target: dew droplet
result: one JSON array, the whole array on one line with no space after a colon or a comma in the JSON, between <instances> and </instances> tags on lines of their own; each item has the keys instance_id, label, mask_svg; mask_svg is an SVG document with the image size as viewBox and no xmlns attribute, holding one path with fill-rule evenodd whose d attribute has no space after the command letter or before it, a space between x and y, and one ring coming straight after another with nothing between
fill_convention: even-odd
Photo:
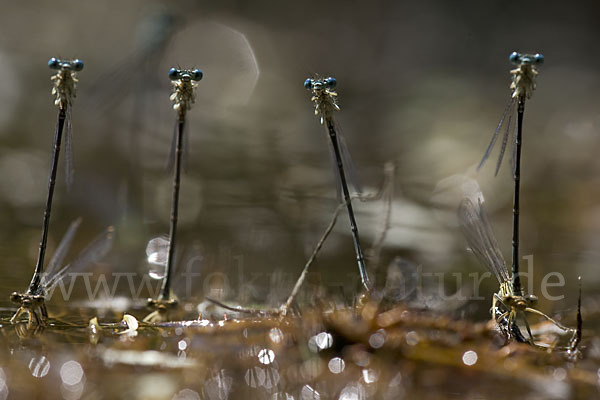
<instances>
[{"instance_id":1,"label":"dew droplet","mask_svg":"<svg viewBox=\"0 0 600 400\"><path fill-rule=\"evenodd\" d=\"M474 365L477 361L478 360L478 356L476 352L471 350L469 350L464 353L462 357L462 360L465 365L470 366Z\"/></svg>"}]
</instances>

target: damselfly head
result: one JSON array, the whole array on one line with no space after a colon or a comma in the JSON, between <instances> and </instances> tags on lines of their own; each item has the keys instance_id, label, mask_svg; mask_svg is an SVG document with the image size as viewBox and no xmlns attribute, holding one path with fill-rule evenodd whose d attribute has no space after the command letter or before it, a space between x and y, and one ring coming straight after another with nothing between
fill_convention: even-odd
<instances>
[{"instance_id":1,"label":"damselfly head","mask_svg":"<svg viewBox=\"0 0 600 400\"><path fill-rule=\"evenodd\" d=\"M13 303L17 304L21 304L23 296L19 293L17 292L13 292L10 296L10 301Z\"/></svg>"},{"instance_id":2,"label":"damselfly head","mask_svg":"<svg viewBox=\"0 0 600 400\"><path fill-rule=\"evenodd\" d=\"M332 77L329 77L325 79L325 84L327 87L327 88L331 89L335 88L335 87L337 83L336 79Z\"/></svg>"},{"instance_id":3,"label":"damselfly head","mask_svg":"<svg viewBox=\"0 0 600 400\"><path fill-rule=\"evenodd\" d=\"M308 90L320 91L326 89L331 89L335 88L337 83L336 79L332 77L330 77L323 79L314 79L310 78L306 79L304 83L304 87Z\"/></svg>"},{"instance_id":4,"label":"damselfly head","mask_svg":"<svg viewBox=\"0 0 600 400\"><path fill-rule=\"evenodd\" d=\"M203 72L199 69L195 69L191 71L192 75L192 79L196 81L197 81L201 80L203 76Z\"/></svg>"},{"instance_id":5,"label":"damselfly head","mask_svg":"<svg viewBox=\"0 0 600 400\"><path fill-rule=\"evenodd\" d=\"M187 70L180 70L176 68L170 68L168 75L171 80L197 81L201 80L203 76L203 72L199 69Z\"/></svg>"},{"instance_id":6,"label":"damselfly head","mask_svg":"<svg viewBox=\"0 0 600 400\"><path fill-rule=\"evenodd\" d=\"M68 60L62 60L53 57L48 61L48 65L50 69L69 71L82 71L84 64L80 59Z\"/></svg>"},{"instance_id":7,"label":"damselfly head","mask_svg":"<svg viewBox=\"0 0 600 400\"><path fill-rule=\"evenodd\" d=\"M538 301L538 297L534 295L530 294L524 296L525 300L528 304L530 306L536 305Z\"/></svg>"},{"instance_id":8,"label":"damselfly head","mask_svg":"<svg viewBox=\"0 0 600 400\"><path fill-rule=\"evenodd\" d=\"M180 79L179 78L179 70L176 68L171 68L168 73L169 79L174 80Z\"/></svg>"},{"instance_id":9,"label":"damselfly head","mask_svg":"<svg viewBox=\"0 0 600 400\"><path fill-rule=\"evenodd\" d=\"M50 58L48 62L48 65L50 69L59 69L60 67L60 60L57 60L59 59L52 57L54 58Z\"/></svg>"},{"instance_id":10,"label":"damselfly head","mask_svg":"<svg viewBox=\"0 0 600 400\"><path fill-rule=\"evenodd\" d=\"M544 56L540 53L532 54L521 54L517 52L512 52L509 57L509 60L515 65L539 65L543 64L544 60Z\"/></svg>"},{"instance_id":11,"label":"damselfly head","mask_svg":"<svg viewBox=\"0 0 600 400\"><path fill-rule=\"evenodd\" d=\"M312 78L307 78L304 83L304 87L308 90L312 90L313 80Z\"/></svg>"},{"instance_id":12,"label":"damselfly head","mask_svg":"<svg viewBox=\"0 0 600 400\"><path fill-rule=\"evenodd\" d=\"M76 59L72 61L73 70L77 71L81 71L82 70L84 65L82 61L80 59Z\"/></svg>"}]
</instances>

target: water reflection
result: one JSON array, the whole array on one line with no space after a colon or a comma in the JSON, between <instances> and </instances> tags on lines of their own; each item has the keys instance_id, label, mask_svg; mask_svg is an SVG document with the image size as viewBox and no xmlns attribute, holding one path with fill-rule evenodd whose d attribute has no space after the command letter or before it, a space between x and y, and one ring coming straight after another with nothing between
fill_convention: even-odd
<instances>
[{"instance_id":1,"label":"water reflection","mask_svg":"<svg viewBox=\"0 0 600 400\"><path fill-rule=\"evenodd\" d=\"M68 386L73 386L81 383L84 377L84 372L80 364L73 360L71 360L66 362L61 366L60 371L60 376L64 384Z\"/></svg>"},{"instance_id":2,"label":"water reflection","mask_svg":"<svg viewBox=\"0 0 600 400\"><path fill-rule=\"evenodd\" d=\"M323 369L322 360L318 357L311 357L302 363L300 370L301 379L305 381L312 381L318 378L321 373Z\"/></svg>"},{"instance_id":3,"label":"water reflection","mask_svg":"<svg viewBox=\"0 0 600 400\"><path fill-rule=\"evenodd\" d=\"M265 371L266 375L265 380L263 384L263 386L267 391L271 391L279 387L280 379L280 375L278 369L273 367L267 367Z\"/></svg>"},{"instance_id":4,"label":"water reflection","mask_svg":"<svg viewBox=\"0 0 600 400\"><path fill-rule=\"evenodd\" d=\"M172 400L201 400L199 393L191 389L186 389L181 390L175 394L172 398Z\"/></svg>"},{"instance_id":5,"label":"water reflection","mask_svg":"<svg viewBox=\"0 0 600 400\"><path fill-rule=\"evenodd\" d=\"M275 353L272 350L268 349L261 349L258 354L258 358L261 363L266 365L270 364L274 361L275 357Z\"/></svg>"},{"instance_id":6,"label":"water reflection","mask_svg":"<svg viewBox=\"0 0 600 400\"><path fill-rule=\"evenodd\" d=\"M374 333L369 337L369 344L373 349L377 349L383 346L385 342L385 332L382 328Z\"/></svg>"},{"instance_id":7,"label":"water reflection","mask_svg":"<svg viewBox=\"0 0 600 400\"><path fill-rule=\"evenodd\" d=\"M0 368L0 400L5 400L8 396L9 392L8 387L6 380L6 375L3 370L4 369Z\"/></svg>"},{"instance_id":8,"label":"water reflection","mask_svg":"<svg viewBox=\"0 0 600 400\"><path fill-rule=\"evenodd\" d=\"M49 360L44 356L37 357L33 357L29 362L29 368L31 375L37 378L41 378L45 377L48 373L51 365Z\"/></svg>"},{"instance_id":9,"label":"water reflection","mask_svg":"<svg viewBox=\"0 0 600 400\"><path fill-rule=\"evenodd\" d=\"M212 376L212 378L207 381L204 387L204 391L206 396L211 400L224 400L228 398L233 385L233 378L229 376L226 370L221 369Z\"/></svg>"},{"instance_id":10,"label":"water reflection","mask_svg":"<svg viewBox=\"0 0 600 400\"><path fill-rule=\"evenodd\" d=\"M333 374L337 374L342 373L345 367L345 363L343 359L339 357L334 357L329 361L328 366L329 369Z\"/></svg>"},{"instance_id":11,"label":"water reflection","mask_svg":"<svg viewBox=\"0 0 600 400\"><path fill-rule=\"evenodd\" d=\"M270 340L275 344L281 344L283 341L283 335L282 331L278 328L271 328L268 335Z\"/></svg>"},{"instance_id":12,"label":"water reflection","mask_svg":"<svg viewBox=\"0 0 600 400\"><path fill-rule=\"evenodd\" d=\"M333 337L330 333L324 332L320 332L320 333L310 338L308 342L309 349L315 353L329 348L333 345Z\"/></svg>"},{"instance_id":13,"label":"water reflection","mask_svg":"<svg viewBox=\"0 0 600 400\"><path fill-rule=\"evenodd\" d=\"M366 397L364 388L361 384L357 383L351 383L343 388L340 394L339 400L364 400Z\"/></svg>"},{"instance_id":14,"label":"water reflection","mask_svg":"<svg viewBox=\"0 0 600 400\"><path fill-rule=\"evenodd\" d=\"M314 388L309 385L304 385L301 390L300 395L301 400L319 400L321 399L321 395Z\"/></svg>"},{"instance_id":15,"label":"water reflection","mask_svg":"<svg viewBox=\"0 0 600 400\"><path fill-rule=\"evenodd\" d=\"M270 400L294 400L294 396L286 392L277 392L272 395Z\"/></svg>"},{"instance_id":16,"label":"water reflection","mask_svg":"<svg viewBox=\"0 0 600 400\"><path fill-rule=\"evenodd\" d=\"M376 370L372 369L364 369L362 372L362 376L365 383L369 384L377 382L378 378L379 378L379 374Z\"/></svg>"},{"instance_id":17,"label":"water reflection","mask_svg":"<svg viewBox=\"0 0 600 400\"><path fill-rule=\"evenodd\" d=\"M470 366L474 365L477 361L478 360L478 356L476 352L471 350L467 351L463 354L462 360L465 365Z\"/></svg>"},{"instance_id":18,"label":"water reflection","mask_svg":"<svg viewBox=\"0 0 600 400\"><path fill-rule=\"evenodd\" d=\"M60 389L62 395L65 400L77 400L81 398L84 391L84 382L80 382L74 385L61 384Z\"/></svg>"},{"instance_id":19,"label":"water reflection","mask_svg":"<svg viewBox=\"0 0 600 400\"><path fill-rule=\"evenodd\" d=\"M254 367L247 370L245 376L245 380L247 385L253 388L257 388L263 385L265 380L265 376L266 376L265 372L262 368L258 367Z\"/></svg>"}]
</instances>

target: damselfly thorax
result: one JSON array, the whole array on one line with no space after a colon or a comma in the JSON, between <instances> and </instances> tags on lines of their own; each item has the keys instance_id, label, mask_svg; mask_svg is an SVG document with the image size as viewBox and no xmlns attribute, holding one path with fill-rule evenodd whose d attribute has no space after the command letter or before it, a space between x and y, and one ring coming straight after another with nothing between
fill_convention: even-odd
<instances>
[{"instance_id":1,"label":"damselfly thorax","mask_svg":"<svg viewBox=\"0 0 600 400\"><path fill-rule=\"evenodd\" d=\"M534 295L514 295L512 284L510 281L506 281L500 284L499 292L494 294L491 311L493 317L500 326L505 317L507 317L512 324L516 316L516 312L524 312L537 304L538 298Z\"/></svg>"},{"instance_id":2,"label":"damselfly thorax","mask_svg":"<svg viewBox=\"0 0 600 400\"><path fill-rule=\"evenodd\" d=\"M44 295L36 295L28 293L23 293L13 292L10 297L12 303L19 305L19 308L11 319L11 323L14 323L19 320L21 316L26 315L28 325L40 326L44 324L48 317L47 308L46 308Z\"/></svg>"}]
</instances>

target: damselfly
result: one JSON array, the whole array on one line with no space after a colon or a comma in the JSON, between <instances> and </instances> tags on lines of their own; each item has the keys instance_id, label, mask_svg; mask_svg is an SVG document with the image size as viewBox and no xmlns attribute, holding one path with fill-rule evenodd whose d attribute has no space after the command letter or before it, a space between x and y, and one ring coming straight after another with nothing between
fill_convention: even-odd
<instances>
[{"instance_id":1,"label":"damselfly","mask_svg":"<svg viewBox=\"0 0 600 400\"><path fill-rule=\"evenodd\" d=\"M77 218L70 226L62 239L53 256L39 280L35 285L33 281L25 293L12 292L11 297L11 302L21 305L10 321L16 323L22 315L27 315L28 325L43 325L47 321L48 315L45 303L45 297L56 285L67 278L69 274L80 271L89 265L102 259L108 252L112 246L114 231L113 226L109 227L95 239L69 264L62 266L63 261L70 248L72 241L82 220Z\"/></svg>"},{"instance_id":2,"label":"damselfly","mask_svg":"<svg viewBox=\"0 0 600 400\"><path fill-rule=\"evenodd\" d=\"M545 62L542 54L521 54L513 51L508 58L517 67L510 71L512 78L510 88L512 92L511 98L503 114L484 155L478 166L479 170L488 158L496 143L500 132L505 127L495 173L498 173L515 120L514 114L516 109L516 129L512 154L513 162L514 196L513 201L513 227L512 250L512 291L517 295L522 292L519 274L519 229L520 195L521 155L523 118L526 99L530 99L536 87L535 80L538 74L537 67Z\"/></svg>"},{"instance_id":3,"label":"damselfly","mask_svg":"<svg viewBox=\"0 0 600 400\"><path fill-rule=\"evenodd\" d=\"M360 244L358 228L355 219L351 202L351 196L348 187L345 167L352 171L352 163L344 139L336 130L336 124L333 117L333 113L340 110L337 100L337 94L334 90L336 86L336 79L332 77L322 79L307 78L304 84L305 88L311 91L312 95L311 99L315 104L315 115L320 115L320 123L327 126L332 154L332 161L336 162L334 168L337 179L337 189L339 198L341 192L348 212L357 262L362 283L367 292L371 290L372 286L368 276L365 259Z\"/></svg>"},{"instance_id":4,"label":"damselfly","mask_svg":"<svg viewBox=\"0 0 600 400\"><path fill-rule=\"evenodd\" d=\"M148 299L148 306L155 310L145 318L144 322L158 322L165 319L167 311L177 305L177 300L171 294L171 283L174 266L175 256L179 195L181 173L184 144L184 138L186 115L195 101L195 92L198 81L202 79L203 75L202 71L198 69L190 70L182 70L175 68L170 68L168 75L172 82L174 89L170 97L177 115L171 152L174 156L174 167L172 201L168 250L164 278L158 299Z\"/></svg>"},{"instance_id":5,"label":"damselfly","mask_svg":"<svg viewBox=\"0 0 600 400\"><path fill-rule=\"evenodd\" d=\"M71 109L73 98L75 97L77 80L76 72L83 70L83 61L76 59L71 61L51 58L48 63L49 68L58 71L51 78L53 84L52 93L55 97L54 104L59 108L57 124L55 131L46 205L43 219L42 236L39 248L38 257L33 277L26 294L37 296L42 292L41 284L51 212L63 132L65 133L66 161L66 177L67 187L72 181L71 132Z\"/></svg>"},{"instance_id":6,"label":"damselfly","mask_svg":"<svg viewBox=\"0 0 600 400\"><path fill-rule=\"evenodd\" d=\"M499 247L483 207L484 200L481 192L465 198L461 201L458 211L458 216L461 227L471 250L479 260L483 264L495 275L500 285L499 291L494 294L491 309L492 317L508 339L513 338L518 341L528 343L538 347L545 347L535 343L527 318L526 313L530 313L543 317L552 323L564 333L573 335L572 339L577 334L577 330L566 327L537 309L533 308L537 302L536 296L513 290L513 281ZM525 325L529 339L524 337L517 324L520 316Z\"/></svg>"}]
</instances>

